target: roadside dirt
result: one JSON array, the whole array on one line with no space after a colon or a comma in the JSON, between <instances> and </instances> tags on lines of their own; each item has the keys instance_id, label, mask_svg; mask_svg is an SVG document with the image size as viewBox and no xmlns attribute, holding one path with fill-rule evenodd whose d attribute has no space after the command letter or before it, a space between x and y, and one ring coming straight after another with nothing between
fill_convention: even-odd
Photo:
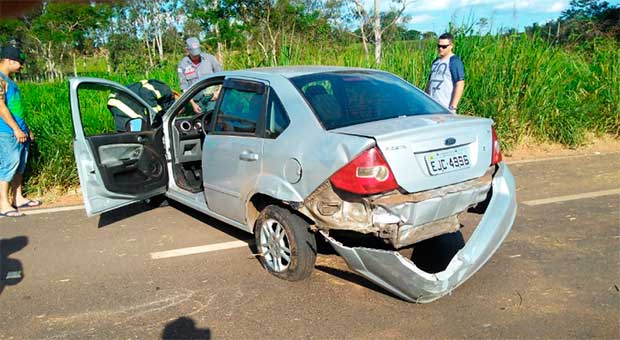
<instances>
[{"instance_id":1,"label":"roadside dirt","mask_svg":"<svg viewBox=\"0 0 620 340\"><path fill-rule=\"evenodd\" d=\"M511 162L536 159L586 155L592 155L618 153L620 158L620 139L609 137L591 138L591 142L586 145L576 148L569 148L560 144L552 143L545 143L543 144L532 141L527 141L514 149L503 153L504 161ZM48 193L42 197L39 197L44 203L41 208L78 205L83 204L83 198L79 187L64 192L56 191Z\"/></svg>"},{"instance_id":2,"label":"roadside dirt","mask_svg":"<svg viewBox=\"0 0 620 340\"><path fill-rule=\"evenodd\" d=\"M503 157L505 161L510 162L534 159L560 157L586 155L593 155L615 153L620 153L620 139L607 136L601 137L591 138L591 142L583 146L576 148L569 148L560 144L554 143L541 143L527 140L519 146L512 150L503 153Z\"/></svg>"}]
</instances>

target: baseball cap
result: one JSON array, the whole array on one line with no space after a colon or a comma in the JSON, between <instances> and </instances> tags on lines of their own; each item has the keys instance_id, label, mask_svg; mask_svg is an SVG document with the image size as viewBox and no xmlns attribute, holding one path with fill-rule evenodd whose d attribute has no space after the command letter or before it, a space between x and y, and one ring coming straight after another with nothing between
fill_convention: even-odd
<instances>
[{"instance_id":1,"label":"baseball cap","mask_svg":"<svg viewBox=\"0 0 620 340\"><path fill-rule=\"evenodd\" d=\"M189 52L190 55L195 56L199 55L201 53L200 44L199 40L195 37L191 37L186 40L186 47Z\"/></svg>"},{"instance_id":2,"label":"baseball cap","mask_svg":"<svg viewBox=\"0 0 620 340\"><path fill-rule=\"evenodd\" d=\"M0 52L0 59L8 59L20 62L23 65L25 62L25 54L19 49L15 47L11 46L5 46Z\"/></svg>"}]
</instances>

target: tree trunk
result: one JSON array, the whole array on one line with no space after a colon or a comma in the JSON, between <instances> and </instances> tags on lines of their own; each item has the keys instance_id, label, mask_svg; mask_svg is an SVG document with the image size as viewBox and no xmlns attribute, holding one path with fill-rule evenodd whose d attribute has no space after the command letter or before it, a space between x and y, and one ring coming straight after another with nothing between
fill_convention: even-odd
<instances>
[{"instance_id":1,"label":"tree trunk","mask_svg":"<svg viewBox=\"0 0 620 340\"><path fill-rule=\"evenodd\" d=\"M72 55L73 65L73 73L74 77L77 77L77 71L76 56L75 52L72 52L71 55Z\"/></svg>"},{"instance_id":2,"label":"tree trunk","mask_svg":"<svg viewBox=\"0 0 620 340\"><path fill-rule=\"evenodd\" d=\"M217 24L215 25L214 26L214 31L217 41L217 45L216 58L222 65L224 64L223 49L223 45L221 42L220 32L218 24ZM216 10L219 6L219 1L217 0L212 0L212 5Z\"/></svg>"},{"instance_id":3,"label":"tree trunk","mask_svg":"<svg viewBox=\"0 0 620 340\"><path fill-rule=\"evenodd\" d=\"M146 44L147 53L149 60L149 66L152 67L154 66L154 62L152 56L152 52L148 37L149 36L145 36L144 38L145 46Z\"/></svg>"},{"instance_id":4,"label":"tree trunk","mask_svg":"<svg viewBox=\"0 0 620 340\"><path fill-rule=\"evenodd\" d=\"M374 0L374 20L373 27L374 31L375 49L375 63L377 66L381 64L382 40L382 31L381 29L379 0Z\"/></svg>"},{"instance_id":5,"label":"tree trunk","mask_svg":"<svg viewBox=\"0 0 620 340\"><path fill-rule=\"evenodd\" d=\"M161 30L158 30L156 34L155 35L155 42L154 42L157 48L157 49L159 60L161 63L164 59L163 46L163 38Z\"/></svg>"}]
</instances>

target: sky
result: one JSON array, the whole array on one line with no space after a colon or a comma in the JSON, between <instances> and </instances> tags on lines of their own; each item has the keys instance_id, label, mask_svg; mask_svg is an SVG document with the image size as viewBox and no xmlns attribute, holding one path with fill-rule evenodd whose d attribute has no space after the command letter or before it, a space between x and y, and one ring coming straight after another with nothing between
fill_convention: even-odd
<instances>
[{"instance_id":1,"label":"sky","mask_svg":"<svg viewBox=\"0 0 620 340\"><path fill-rule=\"evenodd\" d=\"M446 0L408 0L410 3L405 12L411 19L407 25L408 29L414 29L423 32L432 31L440 34L446 30L450 21L459 25L463 23L469 24L478 22L479 18L486 17L490 23L486 28L494 33L501 28L511 28L515 27L520 31L536 22L542 24L548 21L557 19L569 6L570 0ZM606 0L612 5L620 5L620 0ZM389 8L389 0L382 0L382 7L386 6ZM392 8L398 5L392 3ZM476 32L479 26L475 26Z\"/></svg>"}]
</instances>

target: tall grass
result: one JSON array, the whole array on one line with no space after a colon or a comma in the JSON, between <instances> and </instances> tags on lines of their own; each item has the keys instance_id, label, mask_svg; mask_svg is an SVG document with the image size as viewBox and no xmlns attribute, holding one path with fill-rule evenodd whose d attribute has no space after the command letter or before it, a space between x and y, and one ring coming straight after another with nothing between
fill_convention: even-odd
<instances>
[{"instance_id":1,"label":"tall grass","mask_svg":"<svg viewBox=\"0 0 620 340\"><path fill-rule=\"evenodd\" d=\"M519 143L526 136L534 137L541 142L552 141L570 145L583 143L588 133L608 133L620 138L620 44L610 40L594 44L585 49L568 49L548 43L543 39L523 35L505 36L461 36L457 37L455 52L463 60L466 70L466 89L459 108L462 114L489 117L495 120L496 128L505 147L509 148ZM78 184L72 150L72 132L67 83L20 83L28 114L28 122L37 135L37 144L33 151L27 185L28 190L41 192L53 187L69 187ZM436 56L435 41L399 42L385 45L382 65L378 66L373 63L371 54L367 59L360 45L334 47L328 42L305 43L292 41L282 41L283 46L276 58L278 65L318 64L378 68L397 74L420 88L425 88L431 63ZM89 72L81 75L106 78L125 84L148 78L160 79L177 89L176 60L170 60L144 74L119 74L110 76L104 72ZM272 60L256 52L251 54L237 51L226 54L226 69L266 66L272 66Z\"/></svg>"}]
</instances>

